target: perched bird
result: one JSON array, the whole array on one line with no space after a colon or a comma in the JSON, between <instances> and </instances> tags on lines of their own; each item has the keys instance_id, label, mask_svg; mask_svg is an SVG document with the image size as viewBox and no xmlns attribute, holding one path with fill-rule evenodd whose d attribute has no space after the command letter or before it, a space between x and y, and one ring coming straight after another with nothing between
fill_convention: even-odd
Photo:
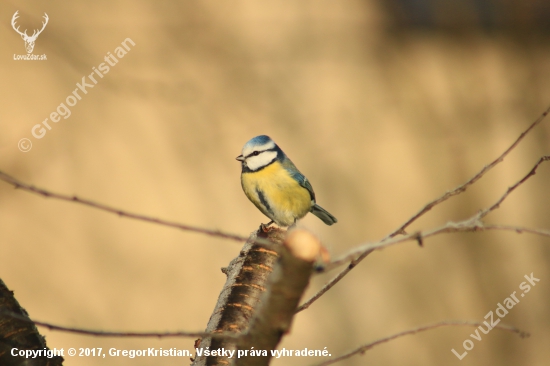
<instances>
[{"instance_id":1,"label":"perched bird","mask_svg":"<svg viewBox=\"0 0 550 366\"><path fill-rule=\"evenodd\" d=\"M261 135L253 138L245 144L240 155L236 159L242 163L241 183L244 192L251 202L264 214L272 220L261 228L265 230L273 222L280 226L290 226L295 224L297 220L302 218L310 211L326 224L331 225L337 222L336 218L316 203L314 191L309 181L300 172L292 162L276 144L271 138L265 135Z\"/></svg>"}]
</instances>

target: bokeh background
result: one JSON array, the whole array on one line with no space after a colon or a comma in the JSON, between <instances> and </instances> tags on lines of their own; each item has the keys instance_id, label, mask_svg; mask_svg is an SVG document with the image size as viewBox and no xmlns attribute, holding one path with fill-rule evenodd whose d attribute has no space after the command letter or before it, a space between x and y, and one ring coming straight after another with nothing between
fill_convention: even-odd
<instances>
[{"instance_id":1,"label":"bokeh background","mask_svg":"<svg viewBox=\"0 0 550 366\"><path fill-rule=\"evenodd\" d=\"M74 194L126 210L246 236L267 219L242 194L236 157L247 140L259 134L270 134L313 184L320 204L340 220L330 228L311 215L300 223L318 234L334 257L363 242L381 239L432 199L464 182L497 156L550 104L550 4L542 0L407 1L403 0L281 1L51 1L0 2L0 169L24 181L59 193ZM450 349L460 350L474 328L451 327L402 338L339 364L346 365L547 365L550 358L550 239L527 234L494 232L442 235L426 240L424 249L408 242L373 254L310 309L299 314L280 347L324 349L336 355L376 339L423 324L450 319L480 320L513 292L530 272L541 280L502 321L532 333L528 340L494 329L460 362ZM0 182L0 276L33 318L67 326L106 330L155 331L204 329L225 279L220 269L239 253L241 244L126 219L75 204L37 197ZM543 122L501 164L463 194L439 206L413 225L411 230L432 228L448 221L464 219L495 201L507 188L527 173L540 156L549 153L550 121ZM544 166L485 221L550 229L550 165ZM128 37L137 44L71 110L71 116L53 125L42 139L32 137L31 128L50 116L85 76ZM126 339L85 337L42 329L50 348L89 347L141 349L146 347L192 349L193 339ZM34 54L47 54L47 61L13 61L13 54L25 54L23 42L9 24L17 9L22 30L38 28L46 11L50 23L37 39ZM66 358L66 365L186 365L188 359ZM308 365L321 359L288 358L274 361L272 365ZM336 273L315 276L306 296L312 294ZM34 146L26 154L16 148L20 138L29 138Z\"/></svg>"}]
</instances>

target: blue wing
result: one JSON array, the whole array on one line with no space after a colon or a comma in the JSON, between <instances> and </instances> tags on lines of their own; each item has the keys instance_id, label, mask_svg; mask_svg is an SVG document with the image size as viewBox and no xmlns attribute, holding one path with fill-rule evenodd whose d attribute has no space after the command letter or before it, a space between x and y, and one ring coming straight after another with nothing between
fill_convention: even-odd
<instances>
[{"instance_id":1,"label":"blue wing","mask_svg":"<svg viewBox=\"0 0 550 366\"><path fill-rule=\"evenodd\" d=\"M283 162L283 166L296 181L310 193L311 198L315 203L315 194L311 185L309 181L295 166L287 157Z\"/></svg>"}]
</instances>

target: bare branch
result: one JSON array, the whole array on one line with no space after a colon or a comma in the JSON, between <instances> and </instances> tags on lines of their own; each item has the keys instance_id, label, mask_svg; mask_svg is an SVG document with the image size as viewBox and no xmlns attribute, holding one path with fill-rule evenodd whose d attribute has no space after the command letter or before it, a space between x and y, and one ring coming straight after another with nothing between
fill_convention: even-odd
<instances>
[{"instance_id":1,"label":"bare branch","mask_svg":"<svg viewBox=\"0 0 550 366\"><path fill-rule=\"evenodd\" d=\"M505 225L487 224L483 226L484 231L485 230L500 230L515 231L516 233L520 233L520 234L524 232L530 233L538 235L550 237L550 230L534 229L530 228L507 225Z\"/></svg>"},{"instance_id":2,"label":"bare branch","mask_svg":"<svg viewBox=\"0 0 550 366\"><path fill-rule=\"evenodd\" d=\"M330 289L353 269L360 262L368 255L373 251L365 251L355 259L352 259L347 267L342 271L334 278L330 281L319 291L309 299L297 308L296 313L306 309L314 302Z\"/></svg>"},{"instance_id":3,"label":"bare branch","mask_svg":"<svg viewBox=\"0 0 550 366\"><path fill-rule=\"evenodd\" d=\"M108 337L122 337L145 338L191 337L210 337L218 339L236 339L238 335L227 333L194 332L177 331L175 332L126 332L104 331L99 331L87 329L67 327L30 319L12 312L2 312L2 315L4 315L21 320L35 324L37 326L44 327L52 330L89 336Z\"/></svg>"},{"instance_id":4,"label":"bare branch","mask_svg":"<svg viewBox=\"0 0 550 366\"><path fill-rule=\"evenodd\" d=\"M504 159L523 139L531 130L543 121L550 111L550 106L525 130L519 136L500 156L491 163L482 168L477 174L467 181L453 190L447 192L438 198L425 205L419 212L414 215L398 228L384 238L380 243L387 243L388 246L396 243L413 239L418 241L421 245L422 239L427 236L420 233L415 233L412 235L407 235L401 240L393 241L392 239L399 234L405 234L405 230L408 226L434 207L450 198L463 192L482 177L495 166L504 160ZM355 254L332 262L326 269L330 269L349 261L351 262L347 267L331 280L319 291L299 307L297 311L301 311L307 308L343 278L367 256L374 250L374 244L360 250L354 250ZM515 185L512 190L522 183L532 175L537 168L548 157L543 157L526 177ZM511 191L508 191L498 202L494 208L490 208L484 215L493 210L502 202ZM532 233L538 234L542 231L534 229L527 229ZM489 227L486 229L497 229L494 227Z\"/></svg>"},{"instance_id":5,"label":"bare branch","mask_svg":"<svg viewBox=\"0 0 550 366\"><path fill-rule=\"evenodd\" d=\"M368 243L355 248L346 254L335 260L325 267L325 271L340 265L350 262L348 266L329 282L319 291L298 308L298 311L304 310L331 288L352 270L358 263L375 250L385 248L398 243L414 240L420 242L425 238L443 233L462 232L469 232L500 229L505 230L513 230L517 232L528 232L544 236L549 236L548 231L538 229L522 228L510 226L486 225L480 220L493 211L500 207L500 205L513 191L535 174L538 168L543 162L550 161L550 156L543 156L525 176L507 190L494 204L465 220L458 222L449 222L442 226L428 231L411 233L400 237L388 237L376 243Z\"/></svg>"},{"instance_id":6,"label":"bare branch","mask_svg":"<svg viewBox=\"0 0 550 366\"><path fill-rule=\"evenodd\" d=\"M183 224L171 221L164 220L139 214L128 212L100 203L78 197L55 193L24 183L17 179L1 171L0 172L0 180L4 181L16 188L48 198L53 198L64 201L73 202L97 209L118 215L118 216L143 221L187 231L195 232L207 235L241 242L247 240L247 238L217 230L212 230Z\"/></svg>"},{"instance_id":7,"label":"bare branch","mask_svg":"<svg viewBox=\"0 0 550 366\"><path fill-rule=\"evenodd\" d=\"M37 355L36 359L32 361L16 357L11 353L13 349L42 350L49 353L51 350L47 345L46 340L38 331L37 327L29 318L27 312L15 298L13 293L0 278L0 364L14 366L24 365L41 366L45 365L50 366L61 366L63 362L63 357L58 354L54 354L52 358L48 358L45 354Z\"/></svg>"},{"instance_id":8,"label":"bare branch","mask_svg":"<svg viewBox=\"0 0 550 366\"><path fill-rule=\"evenodd\" d=\"M542 156L532 169L521 179L507 190L494 204L470 217L460 222L450 222L437 228L427 231L408 234L398 238L385 239L379 242L362 245L354 249L348 253L330 263L330 266L340 265L372 251L377 250L405 241L416 240L419 238L425 238L442 233L483 231L487 229L486 225L480 220L493 211L500 207L500 205L515 189L528 180L531 176L535 175L537 169L543 162L550 161L550 156ZM524 229L524 232L528 230L532 233L544 235L544 230L530 229ZM495 230L497 226L489 225L490 229Z\"/></svg>"},{"instance_id":9,"label":"bare branch","mask_svg":"<svg viewBox=\"0 0 550 366\"><path fill-rule=\"evenodd\" d=\"M461 185L452 190L447 192L438 198L425 205L419 212L414 215L398 228L386 237L385 239L393 237L400 234L404 234L407 227L416 220L435 206L445 201L450 198L463 192L471 185L472 185L486 174L490 170L503 161L506 156L516 147L531 130L543 121L550 111L550 106L524 131L520 135L499 157L489 164L483 167L477 174Z\"/></svg>"},{"instance_id":10,"label":"bare branch","mask_svg":"<svg viewBox=\"0 0 550 366\"><path fill-rule=\"evenodd\" d=\"M250 322L249 328L238 343L238 350L249 350L253 349L267 351L265 356L250 356L246 355L237 359L234 364L238 366L267 366L272 356L272 351L276 349L283 335L289 332L300 299L307 286L308 286L315 260L320 256L321 245L318 239L309 232L303 229L294 229L289 232L281 249L280 257L266 285L266 290L262 295L256 312Z\"/></svg>"},{"instance_id":11,"label":"bare branch","mask_svg":"<svg viewBox=\"0 0 550 366\"><path fill-rule=\"evenodd\" d=\"M481 322L471 321L443 321L436 323L422 326L408 330L383 338L377 340L359 347L356 349L342 355L315 365L318 366L327 366L351 357L357 354L362 354L377 345L388 342L400 337L414 334L425 331L444 326L470 326L477 327L485 324ZM498 324L492 327L519 334L521 338L529 337L529 333L524 332L512 326L502 324Z\"/></svg>"},{"instance_id":12,"label":"bare branch","mask_svg":"<svg viewBox=\"0 0 550 366\"><path fill-rule=\"evenodd\" d=\"M542 156L539 160L527 175L522 178L522 179L512 186L508 188L508 190L501 197L501 198L490 207L486 209L479 213L479 219L483 218L489 213L498 208L503 201L518 187L522 184L532 176L535 175L538 168L542 163L550 160L550 155Z\"/></svg>"},{"instance_id":13,"label":"bare branch","mask_svg":"<svg viewBox=\"0 0 550 366\"><path fill-rule=\"evenodd\" d=\"M287 231L279 229L273 229L266 232L260 231L252 234L241 250L239 255L230 262L222 271L227 277L206 327L206 331L215 334L219 333L244 334L248 329L251 321L255 316L262 294L266 292L268 280L279 257L279 247L283 242ZM212 337L202 337L200 344L195 348L208 349L217 349L236 350L237 345L235 340L221 339L212 339ZM227 354L215 355L208 355L202 354L194 359L192 366L203 366L213 364L227 365L231 360ZM259 239L273 243L270 247L258 243Z\"/></svg>"}]
</instances>

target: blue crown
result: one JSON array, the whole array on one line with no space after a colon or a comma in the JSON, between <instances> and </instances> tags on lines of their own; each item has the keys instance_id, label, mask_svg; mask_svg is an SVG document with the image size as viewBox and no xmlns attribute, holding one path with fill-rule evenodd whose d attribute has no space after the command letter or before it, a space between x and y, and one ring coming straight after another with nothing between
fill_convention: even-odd
<instances>
[{"instance_id":1,"label":"blue crown","mask_svg":"<svg viewBox=\"0 0 550 366\"><path fill-rule=\"evenodd\" d=\"M273 140L268 136L266 135L260 135L255 137L250 140L245 144L245 148L248 147L250 148L256 146L263 145Z\"/></svg>"}]
</instances>

